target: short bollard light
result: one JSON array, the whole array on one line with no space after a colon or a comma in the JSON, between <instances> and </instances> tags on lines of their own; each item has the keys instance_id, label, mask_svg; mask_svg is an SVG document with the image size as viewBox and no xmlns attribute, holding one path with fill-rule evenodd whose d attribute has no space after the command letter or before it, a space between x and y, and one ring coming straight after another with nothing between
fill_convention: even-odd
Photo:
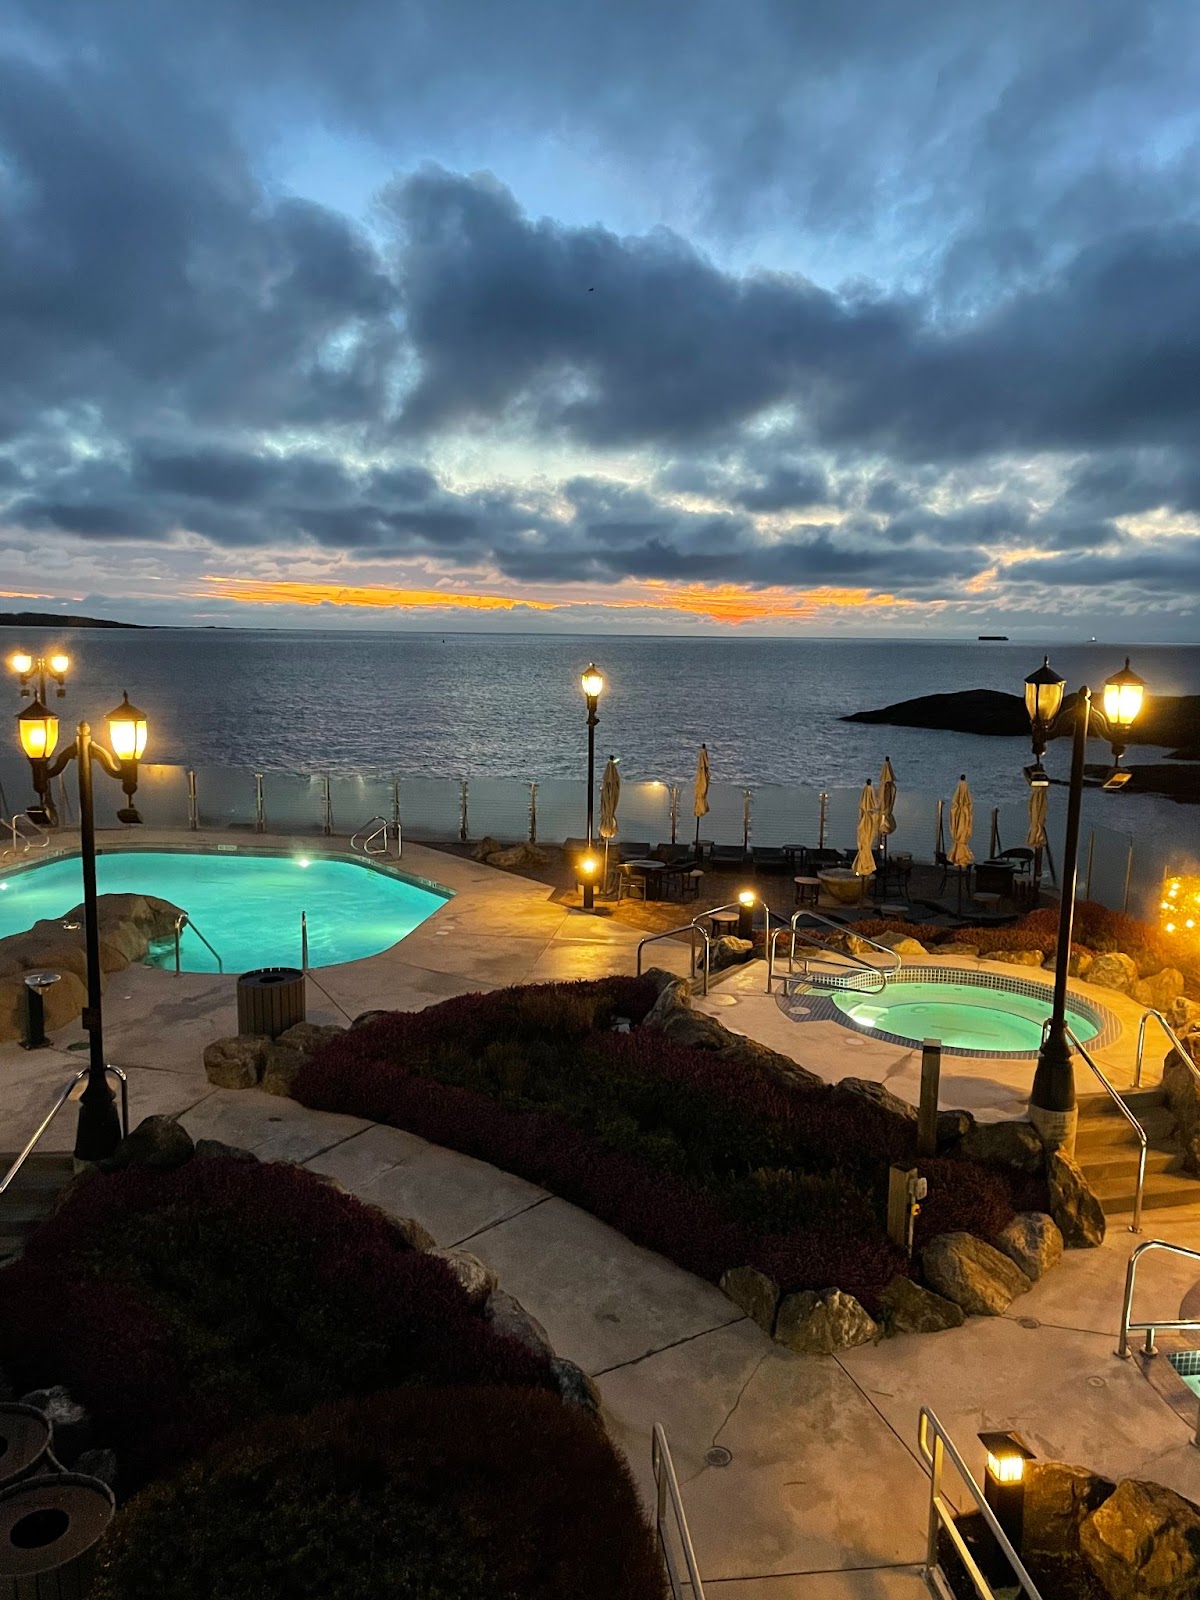
<instances>
[{"instance_id":1,"label":"short bollard light","mask_svg":"<svg viewBox=\"0 0 1200 1600\"><path fill-rule=\"evenodd\" d=\"M25 1033L21 1042L24 1049L31 1050L46 1047L49 1043L45 1031L44 999L45 991L60 980L61 975L55 972L40 971L26 974L24 980L26 996Z\"/></svg>"},{"instance_id":2,"label":"short bollard light","mask_svg":"<svg viewBox=\"0 0 1200 1600\"><path fill-rule=\"evenodd\" d=\"M739 893L738 898L739 909L738 920L738 938L752 942L754 911L758 898L756 891L749 889L745 889Z\"/></svg>"},{"instance_id":3,"label":"short bollard light","mask_svg":"<svg viewBox=\"0 0 1200 1600\"><path fill-rule=\"evenodd\" d=\"M1010 1543L1019 1555L1022 1541L1025 1490L1026 1463L1036 1458L1017 1433L996 1431L979 1433L978 1437L986 1452L985 1499Z\"/></svg>"},{"instance_id":4,"label":"short bollard light","mask_svg":"<svg viewBox=\"0 0 1200 1600\"><path fill-rule=\"evenodd\" d=\"M590 888L593 892L599 868L599 861L593 854L586 854L579 860L578 871L579 878L586 892Z\"/></svg>"}]
</instances>

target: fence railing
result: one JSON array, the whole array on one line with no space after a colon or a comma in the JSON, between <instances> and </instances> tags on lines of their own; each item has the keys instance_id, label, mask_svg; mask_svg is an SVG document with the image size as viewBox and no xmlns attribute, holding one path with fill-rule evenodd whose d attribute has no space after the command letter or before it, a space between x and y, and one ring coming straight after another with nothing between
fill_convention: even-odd
<instances>
[{"instance_id":1,"label":"fence railing","mask_svg":"<svg viewBox=\"0 0 1200 1600\"><path fill-rule=\"evenodd\" d=\"M385 818L416 842L474 841L490 835L502 842L556 843L583 834L587 787L581 780L554 778L527 781L483 777L342 775L143 763L139 770L138 808L148 826L164 829L243 830L247 832L354 834L368 819ZM712 783L708 811L699 821L699 836L723 845L856 847L859 788L822 789L795 784ZM1163 864L1117 829L1097 826L1086 836L1080 853L1080 893L1116 909L1140 910L1156 901ZM619 838L687 843L698 835L690 781L624 779L618 809ZM906 850L919 860L933 859L940 811L949 812L947 798L935 792L901 788L895 805L896 829L888 840L890 851ZM972 847L977 859L1026 841L1027 809L1021 801L988 807L977 800ZM0 757L0 814L10 816L30 798L28 767L18 759ZM1048 827L1047 882L1061 866L1062 814L1054 794ZM56 790L61 818L69 824L75 813L68 785Z\"/></svg>"}]
</instances>

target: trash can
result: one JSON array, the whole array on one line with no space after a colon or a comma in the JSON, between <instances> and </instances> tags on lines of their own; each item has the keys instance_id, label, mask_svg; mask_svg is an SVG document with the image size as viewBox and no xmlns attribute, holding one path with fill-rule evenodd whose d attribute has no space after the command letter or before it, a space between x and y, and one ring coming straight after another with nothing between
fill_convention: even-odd
<instances>
[{"instance_id":1,"label":"trash can","mask_svg":"<svg viewBox=\"0 0 1200 1600\"><path fill-rule=\"evenodd\" d=\"M43 1412L34 1407L17 1402L0 1403L0 1441L4 1442L0 1455L0 1488L37 1473L57 1469L51 1453L52 1425Z\"/></svg>"},{"instance_id":2,"label":"trash can","mask_svg":"<svg viewBox=\"0 0 1200 1600\"><path fill-rule=\"evenodd\" d=\"M38 1476L0 1490L0 1596L5 1600L78 1600L90 1591L95 1548L106 1531L114 1514L114 1496L101 1480L73 1473Z\"/></svg>"},{"instance_id":3,"label":"trash can","mask_svg":"<svg viewBox=\"0 0 1200 1600\"><path fill-rule=\"evenodd\" d=\"M248 972L239 977L237 984L238 1033L245 1035L264 1035L273 1039L306 1018L305 975L300 969L288 967L269 967Z\"/></svg>"}]
</instances>

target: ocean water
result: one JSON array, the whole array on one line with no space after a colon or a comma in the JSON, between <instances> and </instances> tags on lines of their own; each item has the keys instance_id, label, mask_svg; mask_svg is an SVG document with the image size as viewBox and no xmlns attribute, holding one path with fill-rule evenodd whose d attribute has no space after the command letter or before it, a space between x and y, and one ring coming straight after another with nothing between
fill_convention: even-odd
<instances>
[{"instance_id":1,"label":"ocean water","mask_svg":"<svg viewBox=\"0 0 1200 1600\"><path fill-rule=\"evenodd\" d=\"M593 658L606 675L597 739L598 759L617 753L626 778L690 782L701 740L708 746L714 783L791 782L825 789L857 787L891 755L901 787L949 796L960 772L967 773L980 806L1019 800L1027 793L1021 769L1030 758L1027 740L841 722L842 715L923 694L980 687L1020 693L1024 676L1040 664L1042 649L1028 644L925 641L370 633L212 630L78 631L52 637L33 630L5 646L63 643L74 658L67 699L57 704L64 724L86 714L97 723L125 689L151 718L147 761L312 772L547 778L580 775L587 750L580 672ZM1053 663L1071 686L1087 681L1097 688L1128 652L1153 694L1200 693L1200 646L1048 645ZM1200 851L1200 809L1146 796L1088 794L1089 820ZM1056 745L1048 758L1053 772L1066 774L1066 746ZM1151 760L1166 753L1139 747L1130 759Z\"/></svg>"}]
</instances>

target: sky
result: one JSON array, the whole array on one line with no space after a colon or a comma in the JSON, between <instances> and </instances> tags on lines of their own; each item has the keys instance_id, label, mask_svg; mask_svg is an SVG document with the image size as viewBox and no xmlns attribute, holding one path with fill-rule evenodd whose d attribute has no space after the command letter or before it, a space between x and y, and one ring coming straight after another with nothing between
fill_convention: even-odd
<instances>
[{"instance_id":1,"label":"sky","mask_svg":"<svg viewBox=\"0 0 1200 1600\"><path fill-rule=\"evenodd\" d=\"M0 608L84 611L131 621L253 626L856 635L1200 640L1200 8L1191 0L737 0L339 0L0 0Z\"/></svg>"}]
</instances>

